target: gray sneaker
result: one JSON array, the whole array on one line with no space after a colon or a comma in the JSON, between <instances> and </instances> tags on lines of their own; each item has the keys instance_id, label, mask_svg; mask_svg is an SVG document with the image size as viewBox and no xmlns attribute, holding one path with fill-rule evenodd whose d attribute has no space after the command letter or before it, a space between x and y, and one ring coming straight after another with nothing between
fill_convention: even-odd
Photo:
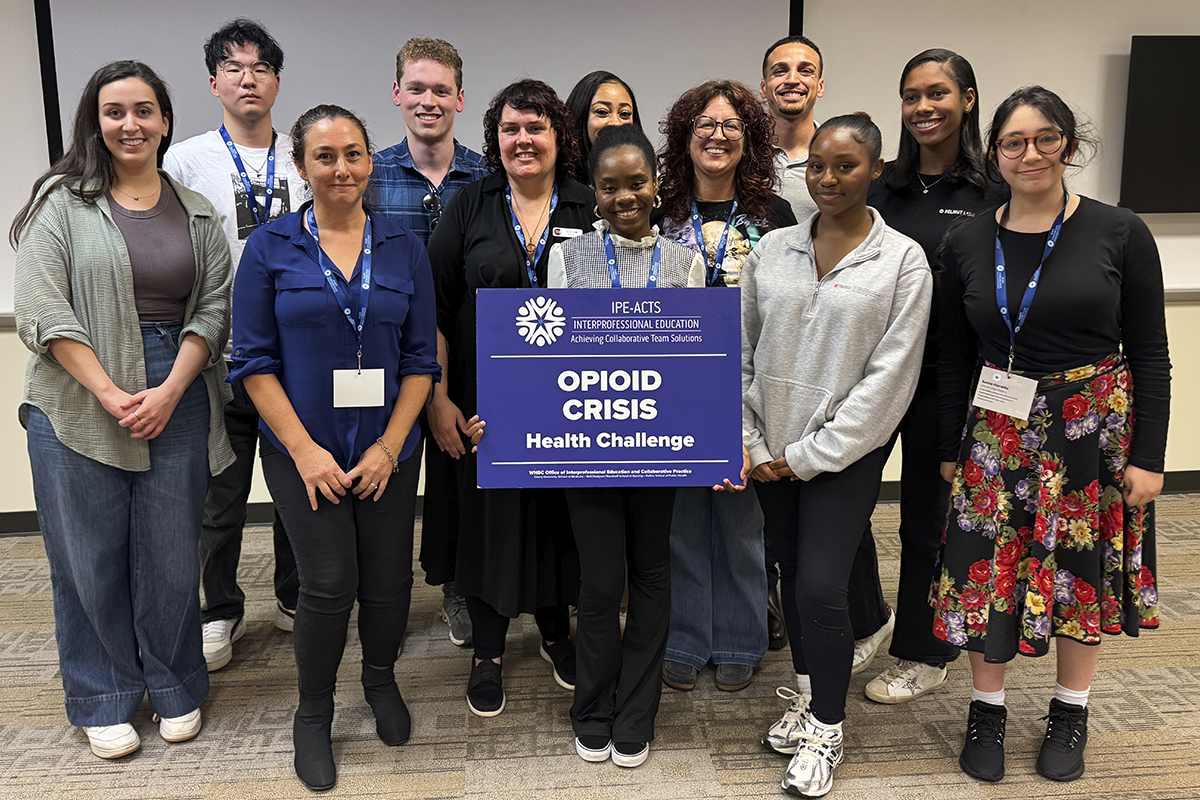
<instances>
[{"instance_id":1,"label":"gray sneaker","mask_svg":"<svg viewBox=\"0 0 1200 800\"><path fill-rule=\"evenodd\" d=\"M456 594L444 593L441 615L442 620L449 625L449 640L458 647L469 647L473 645L472 628L472 623L463 598Z\"/></svg>"}]
</instances>

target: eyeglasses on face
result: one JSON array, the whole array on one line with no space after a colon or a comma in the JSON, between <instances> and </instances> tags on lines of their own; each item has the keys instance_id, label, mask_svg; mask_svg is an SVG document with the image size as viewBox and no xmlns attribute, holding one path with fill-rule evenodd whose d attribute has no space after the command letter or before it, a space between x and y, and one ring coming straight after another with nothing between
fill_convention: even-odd
<instances>
[{"instance_id":1,"label":"eyeglasses on face","mask_svg":"<svg viewBox=\"0 0 1200 800\"><path fill-rule=\"evenodd\" d=\"M1038 152L1044 155L1053 155L1061 150L1066 137L1062 131L1045 131L1031 136L1010 135L997 140L995 144L997 150L1007 158L1014 159L1022 157L1028 149L1028 144L1032 143Z\"/></svg>"},{"instance_id":2,"label":"eyeglasses on face","mask_svg":"<svg viewBox=\"0 0 1200 800\"><path fill-rule=\"evenodd\" d=\"M720 122L706 115L701 115L694 118L692 122L692 131L700 138L709 138L714 136L719 126L725 138L731 140L736 140L745 136L746 124L742 119L732 118Z\"/></svg>"},{"instance_id":3,"label":"eyeglasses on face","mask_svg":"<svg viewBox=\"0 0 1200 800\"><path fill-rule=\"evenodd\" d=\"M271 65L262 61L249 65L234 61L227 61L219 66L222 73L230 82L240 82L248 69L257 80L265 80L274 76L277 70Z\"/></svg>"}]
</instances>

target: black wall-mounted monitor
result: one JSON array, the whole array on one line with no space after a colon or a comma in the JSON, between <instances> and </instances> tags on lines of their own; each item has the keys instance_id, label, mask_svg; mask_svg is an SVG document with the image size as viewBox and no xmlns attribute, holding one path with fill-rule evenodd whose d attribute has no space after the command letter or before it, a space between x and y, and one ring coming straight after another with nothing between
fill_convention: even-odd
<instances>
[{"instance_id":1,"label":"black wall-mounted monitor","mask_svg":"<svg viewBox=\"0 0 1200 800\"><path fill-rule=\"evenodd\" d=\"M1200 36L1132 36L1120 200L1120 205L1138 213L1200 213Z\"/></svg>"}]
</instances>

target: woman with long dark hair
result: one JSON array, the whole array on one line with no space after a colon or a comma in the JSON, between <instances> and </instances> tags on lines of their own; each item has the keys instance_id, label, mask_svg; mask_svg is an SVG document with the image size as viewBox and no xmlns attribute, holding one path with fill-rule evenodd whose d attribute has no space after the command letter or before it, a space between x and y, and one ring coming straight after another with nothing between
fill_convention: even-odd
<instances>
[{"instance_id":1,"label":"woman with long dark hair","mask_svg":"<svg viewBox=\"0 0 1200 800\"><path fill-rule=\"evenodd\" d=\"M546 288L549 253L554 244L589 229L593 221L594 193L572 178L579 157L569 112L550 86L540 81L525 78L502 89L493 99L484 117L484 155L492 173L455 193L429 243L438 303L438 327L447 342L447 395L468 420L477 409L475 292L481 288ZM541 636L541 656L552 665L555 682L567 689L575 689L576 652L569 634L569 605L578 601L578 560L562 489L479 489L474 454L458 460L461 509L455 586L465 599L473 627L474 659L466 694L469 710L482 717L497 716L506 706L501 667L510 620L525 612L534 614Z\"/></svg>"},{"instance_id":2,"label":"woman with long dark hair","mask_svg":"<svg viewBox=\"0 0 1200 800\"><path fill-rule=\"evenodd\" d=\"M622 79L608 71L596 70L581 78L572 90L565 102L574 122L575 135L580 151L580 159L574 175L577 181L591 186L589 167L591 150L599 131L606 126L632 124L641 132L642 125L636 99L632 90Z\"/></svg>"},{"instance_id":3,"label":"woman with long dark hair","mask_svg":"<svg viewBox=\"0 0 1200 800\"><path fill-rule=\"evenodd\" d=\"M901 130L898 157L885 165L882 178L872 184L867 203L878 210L888 225L921 243L930 264L936 264L936 253L948 228L955 219L969 218L998 205L1004 194L1000 184L988 181L979 131L979 98L974 72L969 62L956 52L940 48L923 51L907 62L900 78ZM901 569L893 635L889 652L897 661L866 684L865 695L876 702L891 704L908 702L945 684L948 662L957 658L958 650L933 636L928 593L949 503L949 487L940 477L937 450L937 323L934 309L925 346L921 375L913 401L898 428L903 456L900 510Z\"/></svg>"},{"instance_id":4,"label":"woman with long dark hair","mask_svg":"<svg viewBox=\"0 0 1200 800\"><path fill-rule=\"evenodd\" d=\"M1153 236L1137 215L1069 192L1063 178L1092 142L1070 108L1052 91L1034 85L1013 92L995 111L988 138L989 166L1011 189L1012 200L994 213L981 214L949 232L943 252L939 328L940 452L943 478L951 484L951 508L933 586L935 636L969 652L973 689L960 767L974 778L994 782L1004 777L1005 667L1016 655L1043 656L1055 645L1057 680L1036 768L1044 777L1063 782L1083 775L1090 685L1104 633L1130 635L1158 626L1153 500L1161 492L1170 405L1170 374L1161 265Z\"/></svg>"},{"instance_id":5,"label":"woman with long dark hair","mask_svg":"<svg viewBox=\"0 0 1200 800\"><path fill-rule=\"evenodd\" d=\"M659 154L662 235L704 256L707 287L737 287L742 265L760 237L768 231L797 223L788 203L773 192L776 181L772 143L773 123L758 97L742 84L731 81L711 81L686 91L672 106L660 128L667 140ZM694 688L699 671L713 661L717 688L734 692L747 686L768 645L766 621L767 595L762 518L753 487L740 492L714 492L704 487L677 490L671 538L672 570L672 615L662 679L680 691Z\"/></svg>"},{"instance_id":6,"label":"woman with long dark hair","mask_svg":"<svg viewBox=\"0 0 1200 800\"><path fill-rule=\"evenodd\" d=\"M32 352L19 416L27 431L37 511L52 575L55 621L68 719L84 729L94 755L115 759L139 749L140 739L130 722L147 693L156 712L160 735L170 743L194 738L201 729L200 706L209 692L200 631L198 543L208 478L233 462L221 409L230 397L222 354L229 328L230 253L212 205L158 169L170 141L173 116L168 87L146 64L119 60L101 67L89 80L76 111L70 149L37 183L9 232L17 248L15 306L18 334Z\"/></svg>"}]
</instances>

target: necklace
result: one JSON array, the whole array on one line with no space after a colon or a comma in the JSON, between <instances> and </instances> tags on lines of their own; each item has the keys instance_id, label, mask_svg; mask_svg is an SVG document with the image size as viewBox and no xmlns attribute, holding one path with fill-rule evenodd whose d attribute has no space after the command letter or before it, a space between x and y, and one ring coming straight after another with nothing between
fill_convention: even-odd
<instances>
[{"instance_id":1,"label":"necklace","mask_svg":"<svg viewBox=\"0 0 1200 800\"><path fill-rule=\"evenodd\" d=\"M944 179L945 175L943 174L931 183L926 184L920 173L918 171L917 176L919 181L924 188L923 194L928 194L930 189Z\"/></svg>"},{"instance_id":2,"label":"necklace","mask_svg":"<svg viewBox=\"0 0 1200 800\"><path fill-rule=\"evenodd\" d=\"M515 212L521 225L522 230L526 232L526 243L525 248L527 252L529 261L532 261L536 253L538 242L538 238L537 234L541 231L543 219L548 211L552 196L552 192L547 198L541 213L537 219L535 227L531 228L522 220L520 212Z\"/></svg>"},{"instance_id":3,"label":"necklace","mask_svg":"<svg viewBox=\"0 0 1200 800\"><path fill-rule=\"evenodd\" d=\"M140 196L134 196L122 190L114 184L112 189L130 198L136 202L141 202L142 197L151 198L157 196L161 191L161 180L157 189L151 194Z\"/></svg>"}]
</instances>

